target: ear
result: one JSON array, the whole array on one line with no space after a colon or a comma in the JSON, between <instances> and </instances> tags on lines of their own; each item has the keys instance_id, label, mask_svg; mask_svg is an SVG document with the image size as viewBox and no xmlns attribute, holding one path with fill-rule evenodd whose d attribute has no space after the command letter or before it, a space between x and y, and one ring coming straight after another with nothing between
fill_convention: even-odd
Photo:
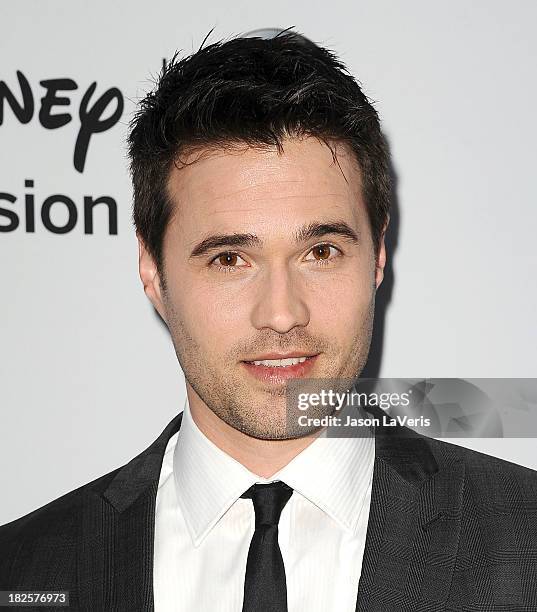
<instances>
[{"instance_id":1,"label":"ear","mask_svg":"<svg viewBox=\"0 0 537 612\"><path fill-rule=\"evenodd\" d=\"M383 228L379 241L379 245L378 254L376 262L375 281L376 288L377 290L383 280L384 276L384 270L386 263L385 235L389 222L389 215Z\"/></svg>"},{"instance_id":2,"label":"ear","mask_svg":"<svg viewBox=\"0 0 537 612\"><path fill-rule=\"evenodd\" d=\"M161 283L156 264L153 258L147 249L143 240L137 232L139 256L139 272L143 285L145 293L163 320L167 323L164 304L161 287Z\"/></svg>"}]
</instances>

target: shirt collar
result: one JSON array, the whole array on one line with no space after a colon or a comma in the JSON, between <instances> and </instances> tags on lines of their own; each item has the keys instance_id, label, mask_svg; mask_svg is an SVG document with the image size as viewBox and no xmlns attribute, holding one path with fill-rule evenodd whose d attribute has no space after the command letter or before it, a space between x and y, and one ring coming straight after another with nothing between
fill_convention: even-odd
<instances>
[{"instance_id":1,"label":"shirt collar","mask_svg":"<svg viewBox=\"0 0 537 612\"><path fill-rule=\"evenodd\" d=\"M319 437L268 480L258 476L219 448L203 434L192 419L188 402L186 398L181 428L178 433L173 460L173 469L178 502L194 545L198 547L209 532L225 513L248 488L255 483L265 483L281 480L318 507L348 531L355 531L367 490L372 479L375 450L374 436L345 438Z\"/></svg>"}]
</instances>

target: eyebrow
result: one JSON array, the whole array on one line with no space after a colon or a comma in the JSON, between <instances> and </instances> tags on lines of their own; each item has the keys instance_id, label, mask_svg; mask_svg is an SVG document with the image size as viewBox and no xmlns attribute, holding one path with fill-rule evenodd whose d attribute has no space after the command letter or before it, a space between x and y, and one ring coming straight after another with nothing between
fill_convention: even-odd
<instances>
[{"instance_id":1,"label":"eyebrow","mask_svg":"<svg viewBox=\"0 0 537 612\"><path fill-rule=\"evenodd\" d=\"M230 234L217 234L209 236L196 245L192 251L190 257L192 258L204 256L209 252L219 248L250 247L259 248L263 246L263 242L257 235L249 233L234 233ZM320 238L329 235L338 235L356 245L360 242L358 233L354 230L344 221L334 221L332 222L312 222L305 225L297 230L294 235L295 244L305 243L314 238Z\"/></svg>"}]
</instances>

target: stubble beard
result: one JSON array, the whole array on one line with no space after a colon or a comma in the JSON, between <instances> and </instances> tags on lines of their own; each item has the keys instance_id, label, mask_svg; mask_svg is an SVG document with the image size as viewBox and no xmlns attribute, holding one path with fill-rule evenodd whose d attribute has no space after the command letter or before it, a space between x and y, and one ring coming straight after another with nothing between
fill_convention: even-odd
<instances>
[{"instance_id":1,"label":"stubble beard","mask_svg":"<svg viewBox=\"0 0 537 612\"><path fill-rule=\"evenodd\" d=\"M290 425L286 403L287 390L285 385L274 387L268 385L255 389L249 384L246 373L241 373L239 364L234 360L233 365L235 376L230 375L203 357L206 353L189 332L181 319L168 301L167 308L168 325L178 360L186 380L205 405L217 416L229 426L251 437L264 440L286 440L304 436L314 432L316 428L297 428ZM354 380L359 376L365 366L369 352L373 328L375 293L374 291L360 328L355 333L350 349L346 357L342 355L343 349L336 350L324 372L316 374L318 378ZM327 359L327 352L321 354L322 358ZM326 414L331 414L334 409L327 409Z\"/></svg>"}]
</instances>

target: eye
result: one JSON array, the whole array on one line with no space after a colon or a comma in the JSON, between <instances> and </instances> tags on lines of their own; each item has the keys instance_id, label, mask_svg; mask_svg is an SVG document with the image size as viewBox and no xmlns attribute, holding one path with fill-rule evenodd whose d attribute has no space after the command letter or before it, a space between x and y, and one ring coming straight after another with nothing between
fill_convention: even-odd
<instances>
[{"instance_id":1,"label":"eye","mask_svg":"<svg viewBox=\"0 0 537 612\"><path fill-rule=\"evenodd\" d=\"M219 254L211 260L210 265L220 271L225 272L232 272L241 267L248 267L246 266L237 266L237 260L242 259L237 253L233 252L225 252Z\"/></svg>"},{"instance_id":2,"label":"eye","mask_svg":"<svg viewBox=\"0 0 537 612\"><path fill-rule=\"evenodd\" d=\"M314 255L314 259L306 258L307 261L315 261L318 265L323 266L330 265L333 259L341 255L341 251L336 247L332 245L323 243L315 246L311 249L310 253ZM332 257L330 257L331 249L334 249L339 254Z\"/></svg>"}]
</instances>

